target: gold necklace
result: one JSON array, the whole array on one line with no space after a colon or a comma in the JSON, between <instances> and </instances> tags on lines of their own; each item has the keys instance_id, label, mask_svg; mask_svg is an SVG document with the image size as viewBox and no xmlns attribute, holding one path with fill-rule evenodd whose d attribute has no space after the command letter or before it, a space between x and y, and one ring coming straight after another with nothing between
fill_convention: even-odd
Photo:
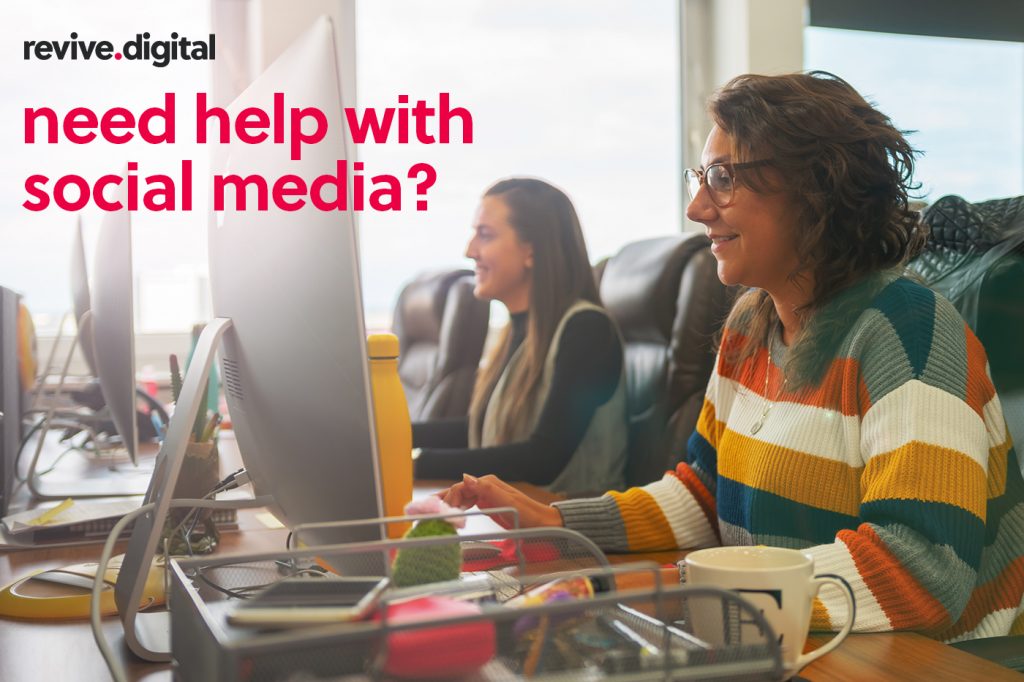
<instances>
[{"instance_id":1,"label":"gold necklace","mask_svg":"<svg viewBox=\"0 0 1024 682\"><path fill-rule=\"evenodd\" d=\"M764 390L764 405L761 417L751 426L750 433L753 435L758 433L761 429L774 404L785 389L788 382L788 377L784 378L783 382L776 394L774 399L769 399L768 392L771 362L770 359L766 369L766 374Z\"/></svg>"}]
</instances>

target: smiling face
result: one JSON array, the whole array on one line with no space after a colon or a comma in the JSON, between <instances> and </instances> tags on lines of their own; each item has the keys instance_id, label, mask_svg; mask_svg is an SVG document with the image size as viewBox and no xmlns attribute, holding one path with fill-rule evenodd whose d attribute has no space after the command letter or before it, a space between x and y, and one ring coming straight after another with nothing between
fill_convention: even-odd
<instances>
[{"instance_id":1,"label":"smiling face","mask_svg":"<svg viewBox=\"0 0 1024 682\"><path fill-rule=\"evenodd\" d=\"M731 203L725 207L715 206L706 185L702 185L687 209L687 218L705 225L707 235L713 240L712 252L718 262L718 278L726 285L740 284L763 289L774 296L783 295L793 287L788 276L797 270L799 263L795 249L793 207L785 193L757 193L743 183L743 169L734 172L735 186ZM732 139L716 125L710 133L702 154L702 169L716 163L737 163L759 159L732 159Z\"/></svg>"},{"instance_id":2,"label":"smiling face","mask_svg":"<svg viewBox=\"0 0 1024 682\"><path fill-rule=\"evenodd\" d=\"M532 284L533 248L528 242L522 241L509 219L510 211L505 201L499 196L486 196L482 199L474 224L474 234L466 248L466 256L475 260L476 284L473 294L480 299L501 301L513 314L528 309Z\"/></svg>"}]
</instances>

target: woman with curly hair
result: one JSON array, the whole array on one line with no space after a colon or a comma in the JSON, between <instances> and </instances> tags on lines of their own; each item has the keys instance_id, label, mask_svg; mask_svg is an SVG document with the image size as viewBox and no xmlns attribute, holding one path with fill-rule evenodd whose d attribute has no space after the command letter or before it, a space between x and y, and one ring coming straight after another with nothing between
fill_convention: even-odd
<instances>
[{"instance_id":1,"label":"woman with curly hair","mask_svg":"<svg viewBox=\"0 0 1024 682\"><path fill-rule=\"evenodd\" d=\"M674 548L761 544L800 549L814 556L817 571L841 575L852 585L858 604L854 626L858 631L915 630L949 641L1024 632L1024 485L980 343L949 301L902 275L902 265L923 244L924 234L908 204L914 152L898 129L843 80L825 72L776 76L745 75L733 79L712 97L708 108L715 125L704 148L701 168L685 172L691 200L686 215L705 226L723 283L750 286L729 315L701 414L683 463L653 484L597 498L542 506L492 477L467 478L446 493L451 504L519 507L523 525L563 525L583 532L609 551L650 551ZM824 592L814 611L815 627L839 629L848 617L839 595Z\"/></svg>"}]
</instances>

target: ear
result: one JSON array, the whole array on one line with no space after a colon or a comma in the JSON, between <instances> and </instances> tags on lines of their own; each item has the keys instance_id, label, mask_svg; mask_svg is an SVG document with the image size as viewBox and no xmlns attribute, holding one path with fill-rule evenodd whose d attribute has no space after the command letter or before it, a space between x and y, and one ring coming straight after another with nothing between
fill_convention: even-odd
<instances>
[{"instance_id":1,"label":"ear","mask_svg":"<svg viewBox=\"0 0 1024 682\"><path fill-rule=\"evenodd\" d=\"M531 269L534 267L534 258L533 245L528 243L523 244L524 252L524 263L526 268Z\"/></svg>"}]
</instances>

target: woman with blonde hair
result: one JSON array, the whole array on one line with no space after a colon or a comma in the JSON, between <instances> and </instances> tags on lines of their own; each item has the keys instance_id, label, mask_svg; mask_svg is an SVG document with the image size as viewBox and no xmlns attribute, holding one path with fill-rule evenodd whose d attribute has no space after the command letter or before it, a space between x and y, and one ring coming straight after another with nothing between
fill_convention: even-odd
<instances>
[{"instance_id":1,"label":"woman with blonde hair","mask_svg":"<svg viewBox=\"0 0 1024 682\"><path fill-rule=\"evenodd\" d=\"M477 378L468 419L414 425L414 444L422 450L416 462L416 477L422 479L458 479L464 474L495 473L509 479L543 485L556 492L592 492L623 486L627 432L622 344L615 324L601 306L581 227L572 203L562 191L539 179L515 178L498 181L483 196L466 254L476 265L476 297L502 302L509 311L510 321Z\"/></svg>"}]
</instances>

